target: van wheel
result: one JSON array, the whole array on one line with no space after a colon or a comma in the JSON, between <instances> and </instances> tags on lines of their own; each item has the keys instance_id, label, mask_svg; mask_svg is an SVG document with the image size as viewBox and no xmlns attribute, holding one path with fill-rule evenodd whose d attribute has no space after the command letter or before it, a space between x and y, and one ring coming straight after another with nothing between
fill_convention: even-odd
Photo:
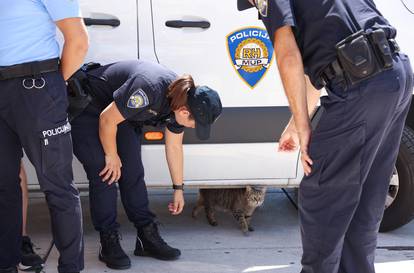
<instances>
[{"instance_id":1,"label":"van wheel","mask_svg":"<svg viewBox=\"0 0 414 273\"><path fill-rule=\"evenodd\" d=\"M396 164L390 183L389 190L386 202L386 206L383 219L380 228L380 232L387 232L398 228L410 222L414 217L414 201L413 203L414 195L414 132L410 127L405 127L403 133L402 139Z\"/></svg>"}]
</instances>

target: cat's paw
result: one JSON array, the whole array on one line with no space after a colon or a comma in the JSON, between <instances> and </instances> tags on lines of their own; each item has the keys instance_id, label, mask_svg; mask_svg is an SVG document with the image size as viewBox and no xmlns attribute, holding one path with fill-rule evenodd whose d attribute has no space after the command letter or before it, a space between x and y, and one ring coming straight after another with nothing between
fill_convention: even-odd
<instances>
[{"instance_id":1,"label":"cat's paw","mask_svg":"<svg viewBox=\"0 0 414 273\"><path fill-rule=\"evenodd\" d=\"M243 231L243 235L247 237L251 236L250 235L249 230L245 230L247 231Z\"/></svg>"},{"instance_id":2,"label":"cat's paw","mask_svg":"<svg viewBox=\"0 0 414 273\"><path fill-rule=\"evenodd\" d=\"M252 227L250 226L249 226L248 231L252 232L256 230Z\"/></svg>"},{"instance_id":3,"label":"cat's paw","mask_svg":"<svg viewBox=\"0 0 414 273\"><path fill-rule=\"evenodd\" d=\"M218 222L214 221L209 222L210 225L214 227L217 226L218 226Z\"/></svg>"}]
</instances>

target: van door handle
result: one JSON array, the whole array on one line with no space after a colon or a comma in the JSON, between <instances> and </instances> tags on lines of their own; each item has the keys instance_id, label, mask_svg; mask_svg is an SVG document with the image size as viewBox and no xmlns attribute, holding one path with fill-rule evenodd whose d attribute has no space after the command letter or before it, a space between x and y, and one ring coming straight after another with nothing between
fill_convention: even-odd
<instances>
[{"instance_id":1,"label":"van door handle","mask_svg":"<svg viewBox=\"0 0 414 273\"><path fill-rule=\"evenodd\" d=\"M109 26L116 27L120 26L120 22L121 23L119 19L103 19L87 18L83 18L84 22L86 26L98 25L99 26Z\"/></svg>"},{"instance_id":2,"label":"van door handle","mask_svg":"<svg viewBox=\"0 0 414 273\"><path fill-rule=\"evenodd\" d=\"M173 20L169 20L171 21L166 21L165 25L168 27L175 28L199 28L206 29L210 28L211 25L210 22L206 21L191 21Z\"/></svg>"}]
</instances>

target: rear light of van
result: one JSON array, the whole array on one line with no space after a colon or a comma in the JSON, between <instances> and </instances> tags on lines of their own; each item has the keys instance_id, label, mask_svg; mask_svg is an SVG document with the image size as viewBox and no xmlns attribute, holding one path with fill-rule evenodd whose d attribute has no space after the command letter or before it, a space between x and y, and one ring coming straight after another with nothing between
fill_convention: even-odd
<instances>
[{"instance_id":1,"label":"rear light of van","mask_svg":"<svg viewBox=\"0 0 414 273\"><path fill-rule=\"evenodd\" d=\"M164 133L162 132L157 132L149 131L151 132L147 132L144 134L145 140L150 141L159 141L164 139Z\"/></svg>"}]
</instances>

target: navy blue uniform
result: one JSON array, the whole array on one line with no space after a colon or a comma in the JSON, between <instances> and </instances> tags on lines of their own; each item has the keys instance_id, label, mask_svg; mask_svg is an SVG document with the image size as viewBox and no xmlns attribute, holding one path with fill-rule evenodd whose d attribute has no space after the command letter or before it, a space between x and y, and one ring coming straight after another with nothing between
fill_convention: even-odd
<instances>
[{"instance_id":1,"label":"navy blue uniform","mask_svg":"<svg viewBox=\"0 0 414 273\"><path fill-rule=\"evenodd\" d=\"M314 162L311 175L304 178L300 186L299 196L300 218L303 248L302 273L373 273L377 234L384 209L390 179L397 156L402 132L412 96L413 84L413 74L408 56L400 53L393 53L394 64L393 69L385 71L346 89L340 80L335 78L328 82L326 88L329 96L322 97L321 102L324 112L320 121L313 133L309 149L309 153ZM395 38L396 31L377 10L372 0L256 0L263 21L271 37L281 27L291 25L301 52L306 73L316 87L322 88L321 73L336 57L336 44L353 33L363 30L383 28L388 38Z\"/></svg>"},{"instance_id":2,"label":"navy blue uniform","mask_svg":"<svg viewBox=\"0 0 414 273\"><path fill-rule=\"evenodd\" d=\"M396 31L379 12L372 0L330 0L322 2L321 0L300 0L296 1L286 0L268 0L268 16L262 16L262 20L267 29L272 41L274 41L274 34L277 29L283 26L292 26L299 48L301 52L305 69L305 73L309 76L314 86L319 89L323 87L320 81L322 70L336 58L336 51L335 46L338 42L361 29L373 29L382 28L386 30L388 38L394 38L396 35Z\"/></svg>"},{"instance_id":3,"label":"navy blue uniform","mask_svg":"<svg viewBox=\"0 0 414 273\"><path fill-rule=\"evenodd\" d=\"M85 111L72 121L72 130L74 153L83 165L88 177L90 189L90 201L92 220L96 230L103 232L117 229L120 225L116 222L117 214L117 188L115 184L109 185L103 182L99 174L105 166L105 155L99 137L99 115L110 103L115 102L120 112L126 120L118 125L117 138L118 153L122 162L122 174L118 184L120 190L122 203L129 219L137 227L145 226L153 221L155 215L148 209L148 198L144 178L144 171L141 158L142 125L165 125L174 133L183 133L184 127L176 123L172 114L166 94L169 85L176 79L177 75L171 71L160 65L143 61L126 61L107 65L88 71L88 80L94 100Z\"/></svg>"},{"instance_id":4,"label":"navy blue uniform","mask_svg":"<svg viewBox=\"0 0 414 273\"><path fill-rule=\"evenodd\" d=\"M79 194L73 183L72 164L72 146L66 110L68 106L65 83L58 66L59 46L56 37L56 22L68 18L81 17L78 2L74 0L53 1L49 0L2 0L0 4L0 73L0 226L0 269L16 266L20 261L20 256L22 229L22 205L19 172L23 148L28 158L35 168L41 189L45 193L51 217L53 235L56 246L60 253L58 271L62 273L82 271L84 262L83 257L82 217Z\"/></svg>"}]
</instances>

